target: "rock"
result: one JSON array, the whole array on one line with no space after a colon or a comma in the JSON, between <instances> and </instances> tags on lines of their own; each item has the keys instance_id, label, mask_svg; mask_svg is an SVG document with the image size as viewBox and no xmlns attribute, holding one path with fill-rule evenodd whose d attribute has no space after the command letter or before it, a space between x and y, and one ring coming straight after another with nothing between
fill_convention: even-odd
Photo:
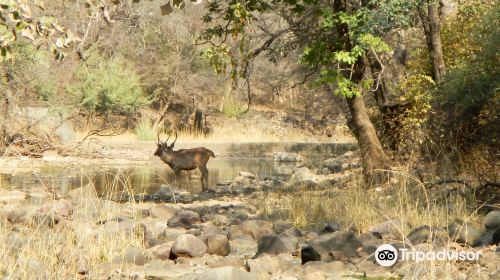
<instances>
[{"instance_id":1,"label":"rock","mask_svg":"<svg viewBox=\"0 0 500 280\"><path fill-rule=\"evenodd\" d=\"M429 226L425 225L414 229L410 232L406 238L411 244L416 245L430 240L431 236L431 230Z\"/></svg>"},{"instance_id":2,"label":"rock","mask_svg":"<svg viewBox=\"0 0 500 280\"><path fill-rule=\"evenodd\" d=\"M160 239L169 240L174 240L179 236L186 233L186 230L182 228L166 228L162 234L161 233L159 237Z\"/></svg>"},{"instance_id":3,"label":"rock","mask_svg":"<svg viewBox=\"0 0 500 280\"><path fill-rule=\"evenodd\" d=\"M263 221L257 220L245 220L240 226L242 233L247 234L253 237L255 239L253 240L258 240L262 235L274 233L272 229L271 225Z\"/></svg>"},{"instance_id":4,"label":"rock","mask_svg":"<svg viewBox=\"0 0 500 280\"><path fill-rule=\"evenodd\" d=\"M377 250L378 246L382 244L382 241L374 236L373 234L369 233L365 233L360 235L359 234L358 238L363 244L363 251L367 253L368 254L372 254ZM373 256L369 257L374 260Z\"/></svg>"},{"instance_id":5,"label":"rock","mask_svg":"<svg viewBox=\"0 0 500 280\"><path fill-rule=\"evenodd\" d=\"M301 167L299 168L294 170L289 179L289 183L294 186L298 186L309 187L316 186L318 181L318 176L308 168L306 167Z\"/></svg>"},{"instance_id":6,"label":"rock","mask_svg":"<svg viewBox=\"0 0 500 280\"><path fill-rule=\"evenodd\" d=\"M253 239L253 238L247 235L240 235L230 241L231 253L234 254L238 255L251 257L255 255L256 254L258 245L257 244ZM249 238L244 238L246 236Z\"/></svg>"},{"instance_id":7,"label":"rock","mask_svg":"<svg viewBox=\"0 0 500 280\"><path fill-rule=\"evenodd\" d=\"M301 247L301 255L300 253L302 264L305 264L309 262L316 261L321 261L321 255L319 251L311 245L306 245Z\"/></svg>"},{"instance_id":8,"label":"rock","mask_svg":"<svg viewBox=\"0 0 500 280\"><path fill-rule=\"evenodd\" d=\"M11 204L20 203L24 201L30 196L26 193L18 190L12 190L10 191L0 191L0 204Z\"/></svg>"},{"instance_id":9,"label":"rock","mask_svg":"<svg viewBox=\"0 0 500 280\"><path fill-rule=\"evenodd\" d=\"M240 171L238 175L242 177L245 177L251 180L253 180L257 179L256 175L250 172L242 171Z\"/></svg>"},{"instance_id":10,"label":"rock","mask_svg":"<svg viewBox=\"0 0 500 280\"><path fill-rule=\"evenodd\" d=\"M304 160L305 159L301 156L295 153L276 152L274 153L273 154L273 160L276 162L303 162Z\"/></svg>"},{"instance_id":11,"label":"rock","mask_svg":"<svg viewBox=\"0 0 500 280\"><path fill-rule=\"evenodd\" d=\"M319 234L321 235L324 234L331 233L339 231L341 227L339 223L335 222L331 222L333 223L329 223L325 224L324 228L321 230Z\"/></svg>"},{"instance_id":12,"label":"rock","mask_svg":"<svg viewBox=\"0 0 500 280\"><path fill-rule=\"evenodd\" d=\"M168 220L174 216L177 211L176 209L165 205L156 205L149 209L149 215L153 218L163 219L168 221Z\"/></svg>"},{"instance_id":13,"label":"rock","mask_svg":"<svg viewBox=\"0 0 500 280\"><path fill-rule=\"evenodd\" d=\"M239 267L243 267L245 264L243 258L237 257L239 256L226 256L214 262L207 262L208 267L213 268L227 266Z\"/></svg>"},{"instance_id":14,"label":"rock","mask_svg":"<svg viewBox=\"0 0 500 280\"><path fill-rule=\"evenodd\" d=\"M227 236L219 234L210 234L212 235L208 235L206 240L207 248L206 253L211 254L219 255L222 256L226 256L230 253L231 249L229 240L228 240Z\"/></svg>"},{"instance_id":15,"label":"rock","mask_svg":"<svg viewBox=\"0 0 500 280\"><path fill-rule=\"evenodd\" d=\"M315 261L319 260L326 261L331 260L332 256L330 252L334 251L338 251L337 255L341 254L346 257L352 257L357 255L358 249L363 246L363 243L356 237L354 233L348 231L346 232L337 232L323 235L319 237L310 245L303 246L301 249L301 255L302 263L304 264L310 261Z\"/></svg>"},{"instance_id":16,"label":"rock","mask_svg":"<svg viewBox=\"0 0 500 280\"><path fill-rule=\"evenodd\" d=\"M453 223L448 226L448 233L450 238L454 241L471 246L478 242L482 236L482 233L470 225L464 222L459 219L455 219Z\"/></svg>"},{"instance_id":17,"label":"rock","mask_svg":"<svg viewBox=\"0 0 500 280\"><path fill-rule=\"evenodd\" d=\"M151 279L160 280L181 279L185 279L189 275L193 273L193 269L188 266L184 264L175 264L169 260L154 260L145 264L143 268L144 276L143 278L139 277L130 277L127 279Z\"/></svg>"},{"instance_id":18,"label":"rock","mask_svg":"<svg viewBox=\"0 0 500 280\"><path fill-rule=\"evenodd\" d=\"M35 209L31 209L24 207L22 208L17 208L12 210L7 213L7 221L14 224L17 223L28 223L31 216L34 210Z\"/></svg>"},{"instance_id":19,"label":"rock","mask_svg":"<svg viewBox=\"0 0 500 280\"><path fill-rule=\"evenodd\" d=\"M404 225L401 221L397 220L388 220L378 224L371 227L370 227L368 231L374 235L379 238L381 238L385 235L391 234L395 234L401 232L404 227Z\"/></svg>"},{"instance_id":20,"label":"rock","mask_svg":"<svg viewBox=\"0 0 500 280\"><path fill-rule=\"evenodd\" d=\"M235 279L242 280L257 280L257 274L245 271L229 266L214 268L205 271L194 278L189 278L195 280L237 280Z\"/></svg>"},{"instance_id":21,"label":"rock","mask_svg":"<svg viewBox=\"0 0 500 280\"><path fill-rule=\"evenodd\" d=\"M292 228L292 226L293 226L291 222L284 221L280 220L273 222L273 229L276 233L280 234L283 233L288 230Z\"/></svg>"},{"instance_id":22,"label":"rock","mask_svg":"<svg viewBox=\"0 0 500 280\"><path fill-rule=\"evenodd\" d=\"M172 242L169 242L158 245L148 249L147 251L150 255L152 260L153 259L166 260L171 259L171 256Z\"/></svg>"},{"instance_id":23,"label":"rock","mask_svg":"<svg viewBox=\"0 0 500 280\"><path fill-rule=\"evenodd\" d=\"M337 173L342 172L349 169L354 169L359 168L361 167L361 163L359 158L355 158L354 152L352 151L348 151L342 155L335 158L331 158L326 160L323 162L323 166L330 172Z\"/></svg>"},{"instance_id":24,"label":"rock","mask_svg":"<svg viewBox=\"0 0 500 280\"><path fill-rule=\"evenodd\" d=\"M187 256L192 257L199 257L206 253L207 247L203 241L193 235L189 234L184 234L177 237L174 242L172 248L172 253L177 257L183 257Z\"/></svg>"},{"instance_id":25,"label":"rock","mask_svg":"<svg viewBox=\"0 0 500 280\"><path fill-rule=\"evenodd\" d=\"M486 230L492 230L497 228L500 227L500 211L490 211L485 217L483 221L483 224Z\"/></svg>"},{"instance_id":26,"label":"rock","mask_svg":"<svg viewBox=\"0 0 500 280\"><path fill-rule=\"evenodd\" d=\"M272 254L276 255L282 253L290 253L295 251L297 246L297 239L295 242L284 236L276 235L262 235L258 240L258 249L257 253L255 257L257 257L265 253Z\"/></svg>"},{"instance_id":27,"label":"rock","mask_svg":"<svg viewBox=\"0 0 500 280\"><path fill-rule=\"evenodd\" d=\"M343 262L337 261L328 263L315 261L313 262L309 262L304 265L303 270L303 276L310 274L318 273L322 275L320 278L335 279L335 278L343 276L348 270L346 266Z\"/></svg>"},{"instance_id":28,"label":"rock","mask_svg":"<svg viewBox=\"0 0 500 280\"><path fill-rule=\"evenodd\" d=\"M264 255L256 259L251 259L247 260L246 265L248 271L253 272L259 274L273 274L279 271L280 267L279 262L277 257L273 255L264 254Z\"/></svg>"},{"instance_id":29,"label":"rock","mask_svg":"<svg viewBox=\"0 0 500 280\"><path fill-rule=\"evenodd\" d=\"M169 219L167 223L169 227L178 227L191 228L193 224L196 224L201 222L199 215L195 212L190 210L179 210L173 217Z\"/></svg>"},{"instance_id":30,"label":"rock","mask_svg":"<svg viewBox=\"0 0 500 280\"><path fill-rule=\"evenodd\" d=\"M118 257L114 259L114 262L124 263L133 263L137 265L142 265L146 262L146 258L144 252L139 249L135 247L129 247L125 252L125 253L122 257Z\"/></svg>"},{"instance_id":31,"label":"rock","mask_svg":"<svg viewBox=\"0 0 500 280\"><path fill-rule=\"evenodd\" d=\"M225 225L229 224L229 220L226 216L218 214L213 216L212 216L210 220L211 220L214 225L218 226Z\"/></svg>"}]
</instances>

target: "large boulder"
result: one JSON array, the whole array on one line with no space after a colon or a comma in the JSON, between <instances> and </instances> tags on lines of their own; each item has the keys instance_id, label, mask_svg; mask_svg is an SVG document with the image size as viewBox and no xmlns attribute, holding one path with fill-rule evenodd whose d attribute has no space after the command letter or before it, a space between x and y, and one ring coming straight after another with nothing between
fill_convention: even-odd
<instances>
[{"instance_id":1,"label":"large boulder","mask_svg":"<svg viewBox=\"0 0 500 280\"><path fill-rule=\"evenodd\" d=\"M190 234L184 234L177 237L174 242L172 248L172 252L175 257L199 257L204 255L207 249L207 247L204 242L195 236Z\"/></svg>"},{"instance_id":2,"label":"large boulder","mask_svg":"<svg viewBox=\"0 0 500 280\"><path fill-rule=\"evenodd\" d=\"M190 228L194 225L192 224L197 224L201 222L200 216L196 212L189 210L179 210L174 216L169 219L167 223L169 227L179 227Z\"/></svg>"},{"instance_id":3,"label":"large boulder","mask_svg":"<svg viewBox=\"0 0 500 280\"><path fill-rule=\"evenodd\" d=\"M500 227L500 211L490 211L485 217L483 221L483 224L486 230L492 230L497 228Z\"/></svg>"},{"instance_id":4,"label":"large boulder","mask_svg":"<svg viewBox=\"0 0 500 280\"><path fill-rule=\"evenodd\" d=\"M256 259L251 259L247 260L246 265L247 270L251 272L254 272L258 274L264 274L265 276L273 274L279 271L280 267L278 256L265 254L264 255Z\"/></svg>"},{"instance_id":5,"label":"large boulder","mask_svg":"<svg viewBox=\"0 0 500 280\"><path fill-rule=\"evenodd\" d=\"M262 235L274 233L271 225L270 224L263 221L257 220L245 220L240 226L242 233L247 234L253 237L255 239L253 240L258 240Z\"/></svg>"},{"instance_id":6,"label":"large boulder","mask_svg":"<svg viewBox=\"0 0 500 280\"><path fill-rule=\"evenodd\" d=\"M429 226L425 225L414 229L408 234L406 238L411 244L416 245L430 240L431 236L431 229Z\"/></svg>"},{"instance_id":7,"label":"large boulder","mask_svg":"<svg viewBox=\"0 0 500 280\"><path fill-rule=\"evenodd\" d=\"M262 235L258 240L258 249L257 253L255 257L257 257L265 253L272 254L276 255L282 253L290 253L295 251L297 247L297 240L292 240L287 237L279 235Z\"/></svg>"},{"instance_id":8,"label":"large boulder","mask_svg":"<svg viewBox=\"0 0 500 280\"><path fill-rule=\"evenodd\" d=\"M208 235L206 239L207 249L206 253L211 254L213 254L223 256L227 256L230 252L231 250L230 243L226 235L218 234L210 234L212 235Z\"/></svg>"},{"instance_id":9,"label":"large boulder","mask_svg":"<svg viewBox=\"0 0 500 280\"><path fill-rule=\"evenodd\" d=\"M330 234L326 234L319 237L311 244L301 247L301 255L302 263L304 264L310 261L331 261L333 256L337 256L341 255L345 257L353 257L357 255L358 249L363 247L363 243L357 238L353 232L348 231L344 232L335 232Z\"/></svg>"},{"instance_id":10,"label":"large boulder","mask_svg":"<svg viewBox=\"0 0 500 280\"><path fill-rule=\"evenodd\" d=\"M396 234L400 232L401 232L404 227L404 223L399 220L388 220L370 227L368 231L372 234L379 238L381 238L386 235L392 234Z\"/></svg>"},{"instance_id":11,"label":"large boulder","mask_svg":"<svg viewBox=\"0 0 500 280\"><path fill-rule=\"evenodd\" d=\"M164 205L156 205L149 209L149 215L153 218L157 218L167 220L167 221L175 215L177 211L175 208Z\"/></svg>"},{"instance_id":12,"label":"large boulder","mask_svg":"<svg viewBox=\"0 0 500 280\"><path fill-rule=\"evenodd\" d=\"M454 241L471 246L475 245L482 237L482 233L469 224L464 222L459 219L455 219L448 227L448 233L450 238Z\"/></svg>"}]
</instances>

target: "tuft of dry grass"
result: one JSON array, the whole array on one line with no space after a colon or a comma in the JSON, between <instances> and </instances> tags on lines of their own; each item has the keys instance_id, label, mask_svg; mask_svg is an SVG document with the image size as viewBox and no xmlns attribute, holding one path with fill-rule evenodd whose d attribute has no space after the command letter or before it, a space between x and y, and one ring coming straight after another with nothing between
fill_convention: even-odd
<instances>
[{"instance_id":1,"label":"tuft of dry grass","mask_svg":"<svg viewBox=\"0 0 500 280\"><path fill-rule=\"evenodd\" d=\"M473 224L478 222L476 210L467 206L472 204L472 197L454 196L446 198L439 194L430 192L417 182L406 176L398 176L398 180L393 179L382 187L367 190L360 174L353 179L348 187L341 189L334 186L328 189L311 189L292 192L270 193L260 202L263 216L274 219L290 220L299 228L308 228L319 227L326 222L338 222L346 228L352 226L361 232L366 232L369 227L388 220L397 220L406 226L400 229L402 235L407 234L411 227L426 225L433 227L444 227L456 217Z\"/></svg>"},{"instance_id":2,"label":"tuft of dry grass","mask_svg":"<svg viewBox=\"0 0 500 280\"><path fill-rule=\"evenodd\" d=\"M136 202L128 202L126 206L104 199L98 199L94 187L92 183L79 189L80 193L71 200L74 207L71 217L51 226L46 224L33 221L21 224L12 224L0 218L0 278L5 279L80 279L90 271L97 272L106 270L106 264L113 262L112 268L116 269L127 265L125 257L131 248L145 249L145 233L140 224L142 218L137 211L128 211L130 219L126 224L109 221L115 217L124 213L124 209L132 209L136 206ZM116 181L128 182L129 178L124 177L122 173L108 182L107 193L111 196L117 188ZM39 207L24 201L21 206L32 210ZM100 279L99 275L92 275L91 279ZM103 225L99 224L103 221L108 221Z\"/></svg>"}]
</instances>

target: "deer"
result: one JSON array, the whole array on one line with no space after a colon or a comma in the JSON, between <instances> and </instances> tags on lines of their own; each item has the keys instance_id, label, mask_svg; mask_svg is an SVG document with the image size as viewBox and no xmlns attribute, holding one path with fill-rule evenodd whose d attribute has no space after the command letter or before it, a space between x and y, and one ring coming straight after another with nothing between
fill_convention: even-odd
<instances>
[{"instance_id":1,"label":"deer","mask_svg":"<svg viewBox=\"0 0 500 280\"><path fill-rule=\"evenodd\" d=\"M178 136L176 131L174 141L168 146L168 141L170 138L170 133L166 141L162 142L158 133L157 142L156 140L157 148L153 156L157 156L173 170L176 178L177 178L181 171L184 170L189 171L198 168L201 172L202 176L201 177L202 191L206 191L208 188L208 170L206 165L210 157L215 157L214 151L202 147L187 149L182 149L175 151L173 149Z\"/></svg>"}]
</instances>

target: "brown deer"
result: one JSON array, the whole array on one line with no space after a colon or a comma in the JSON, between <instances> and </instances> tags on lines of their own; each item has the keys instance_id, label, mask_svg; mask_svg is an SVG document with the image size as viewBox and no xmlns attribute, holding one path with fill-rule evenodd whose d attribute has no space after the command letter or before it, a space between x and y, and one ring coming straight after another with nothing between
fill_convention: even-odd
<instances>
[{"instance_id":1,"label":"brown deer","mask_svg":"<svg viewBox=\"0 0 500 280\"><path fill-rule=\"evenodd\" d=\"M175 133L175 138L171 145L168 145L169 135L166 141L162 142L161 141L158 133L157 148L154 154L164 162L175 172L176 179L182 170L192 170L197 168L202 172L201 182L203 191L207 190L208 186L208 170L206 165L210 157L215 157L214 152L203 147L188 149L182 149L175 151L173 150L177 137L177 133Z\"/></svg>"}]
</instances>

